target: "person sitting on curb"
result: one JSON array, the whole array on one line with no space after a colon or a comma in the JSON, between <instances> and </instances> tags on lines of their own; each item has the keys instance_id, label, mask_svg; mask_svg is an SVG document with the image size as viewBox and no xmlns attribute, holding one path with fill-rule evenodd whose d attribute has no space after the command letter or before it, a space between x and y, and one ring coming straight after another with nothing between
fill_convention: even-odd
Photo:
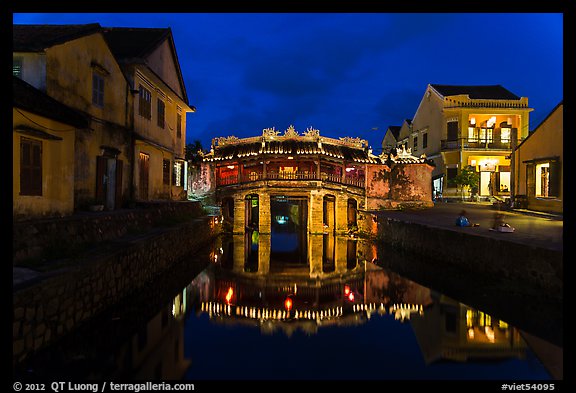
<instances>
[{"instance_id":1,"label":"person sitting on curb","mask_svg":"<svg viewBox=\"0 0 576 393\"><path fill-rule=\"evenodd\" d=\"M504 216L501 212L496 212L494 215L493 225L492 226L489 230L498 232L509 233L514 232L515 228L510 226L509 224L504 222Z\"/></svg>"},{"instance_id":2,"label":"person sitting on curb","mask_svg":"<svg viewBox=\"0 0 576 393\"><path fill-rule=\"evenodd\" d=\"M464 210L463 209L460 213L460 214L456 220L456 226L463 227L470 227L472 226L477 227L480 225L476 223L475 224L471 224L466 216L466 211Z\"/></svg>"}]
</instances>

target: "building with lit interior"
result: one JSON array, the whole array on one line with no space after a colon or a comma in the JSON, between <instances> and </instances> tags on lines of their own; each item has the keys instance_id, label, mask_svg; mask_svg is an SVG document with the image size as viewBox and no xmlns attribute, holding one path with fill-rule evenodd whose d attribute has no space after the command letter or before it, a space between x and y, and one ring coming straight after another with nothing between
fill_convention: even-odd
<instances>
[{"instance_id":1,"label":"building with lit interior","mask_svg":"<svg viewBox=\"0 0 576 393\"><path fill-rule=\"evenodd\" d=\"M414 154L424 154L436 163L433 175L433 188L435 193L444 197L461 197L453 179L465 168L472 167L479 175L478 196L483 197L498 196L502 198L509 197L514 181L513 166L511 153L520 142L528 136L529 114L532 110L528 105L528 97L519 97L500 85L490 85L468 86L429 84L413 118L411 126L403 128L397 139L401 145L406 139Z\"/></svg>"},{"instance_id":2,"label":"building with lit interior","mask_svg":"<svg viewBox=\"0 0 576 393\"><path fill-rule=\"evenodd\" d=\"M563 213L563 102L560 102L542 122L518 147L514 153L517 178L515 193L515 200L519 202L519 207L526 207L534 210L557 213ZM524 197L524 201L522 202L520 197Z\"/></svg>"}]
</instances>

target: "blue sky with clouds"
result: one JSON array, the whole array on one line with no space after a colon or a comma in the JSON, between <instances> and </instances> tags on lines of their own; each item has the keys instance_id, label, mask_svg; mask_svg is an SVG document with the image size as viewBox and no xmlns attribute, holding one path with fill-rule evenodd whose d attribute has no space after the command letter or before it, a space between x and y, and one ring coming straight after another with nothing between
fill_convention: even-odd
<instances>
[{"instance_id":1,"label":"blue sky with clouds","mask_svg":"<svg viewBox=\"0 0 576 393\"><path fill-rule=\"evenodd\" d=\"M412 118L429 83L463 85L500 84L518 96L527 97L532 108L530 129L535 128L563 98L563 15L558 13L463 13L434 14L424 13L203 13L89 14L46 13L42 14L13 14L15 24L80 24L97 22L106 27L171 27L190 103L198 109L187 117L187 141L199 139L206 149L214 137L234 135L240 137L260 135L263 128L274 127L281 132L293 124L298 132L312 126L329 137L358 136L367 139L377 153L388 125L401 125L404 118Z\"/></svg>"}]
</instances>

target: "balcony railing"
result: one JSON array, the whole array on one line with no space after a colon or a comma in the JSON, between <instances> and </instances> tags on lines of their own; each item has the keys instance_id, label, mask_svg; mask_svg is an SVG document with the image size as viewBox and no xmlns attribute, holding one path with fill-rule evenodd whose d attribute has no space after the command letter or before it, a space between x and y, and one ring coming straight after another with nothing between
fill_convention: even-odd
<instances>
[{"instance_id":1,"label":"balcony railing","mask_svg":"<svg viewBox=\"0 0 576 393\"><path fill-rule=\"evenodd\" d=\"M307 172L280 172L268 171L265 177L263 173L255 172L241 176L235 175L217 178L217 186L224 186L247 183L256 181L267 180L283 180L306 181L312 180L319 181L323 181L331 183L343 184L361 188L364 188L365 183L363 178L346 177L342 179L342 176L337 174L321 173L319 177L317 173Z\"/></svg>"},{"instance_id":2,"label":"balcony railing","mask_svg":"<svg viewBox=\"0 0 576 393\"><path fill-rule=\"evenodd\" d=\"M476 139L461 138L456 140L441 140L441 150L454 150L463 148L464 149L504 150L511 150L511 141L484 140Z\"/></svg>"}]
</instances>

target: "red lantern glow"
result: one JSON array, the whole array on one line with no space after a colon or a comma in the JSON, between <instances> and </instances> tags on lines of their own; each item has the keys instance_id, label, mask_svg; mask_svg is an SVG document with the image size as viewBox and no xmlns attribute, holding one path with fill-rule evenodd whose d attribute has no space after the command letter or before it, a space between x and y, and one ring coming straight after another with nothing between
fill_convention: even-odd
<instances>
[{"instance_id":1,"label":"red lantern glow","mask_svg":"<svg viewBox=\"0 0 576 393\"><path fill-rule=\"evenodd\" d=\"M287 298L285 301L284 305L286 309L286 310L290 311L292 307L293 303L291 299L292 298Z\"/></svg>"},{"instance_id":2,"label":"red lantern glow","mask_svg":"<svg viewBox=\"0 0 576 393\"><path fill-rule=\"evenodd\" d=\"M349 301L353 302L355 297L354 296L354 295L351 291L348 295L348 297Z\"/></svg>"},{"instance_id":3,"label":"red lantern glow","mask_svg":"<svg viewBox=\"0 0 576 393\"><path fill-rule=\"evenodd\" d=\"M232 287L229 287L228 291L225 298L228 305L229 304L233 296L234 292Z\"/></svg>"},{"instance_id":4,"label":"red lantern glow","mask_svg":"<svg viewBox=\"0 0 576 393\"><path fill-rule=\"evenodd\" d=\"M347 296L351 293L350 288L350 286L349 285L345 285L344 288L344 292L345 296Z\"/></svg>"}]
</instances>

